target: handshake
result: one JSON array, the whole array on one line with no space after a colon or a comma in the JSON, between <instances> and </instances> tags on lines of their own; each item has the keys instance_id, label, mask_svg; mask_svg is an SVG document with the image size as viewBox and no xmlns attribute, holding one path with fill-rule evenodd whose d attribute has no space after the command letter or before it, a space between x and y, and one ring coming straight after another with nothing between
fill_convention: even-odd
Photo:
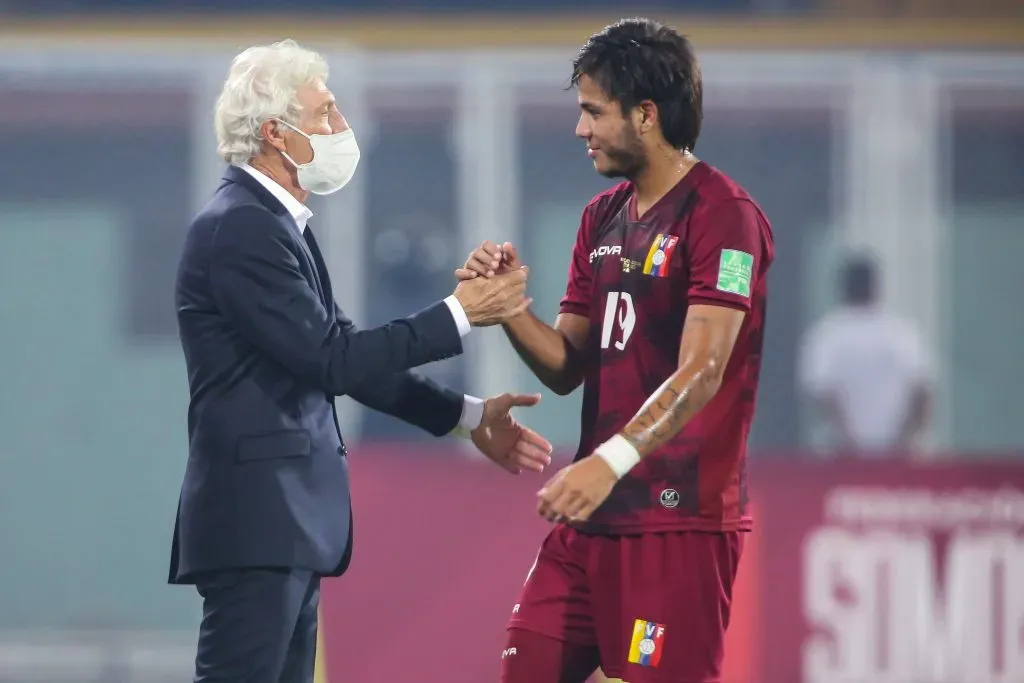
<instances>
[{"instance_id":1,"label":"handshake","mask_svg":"<svg viewBox=\"0 0 1024 683\"><path fill-rule=\"evenodd\" d=\"M470 254L464 266L454 271L459 283L453 293L464 310L471 325L480 327L501 324L525 311L533 300L525 295L528 269L519 262L515 249L510 242L500 246L485 241L480 247Z\"/></svg>"}]
</instances>

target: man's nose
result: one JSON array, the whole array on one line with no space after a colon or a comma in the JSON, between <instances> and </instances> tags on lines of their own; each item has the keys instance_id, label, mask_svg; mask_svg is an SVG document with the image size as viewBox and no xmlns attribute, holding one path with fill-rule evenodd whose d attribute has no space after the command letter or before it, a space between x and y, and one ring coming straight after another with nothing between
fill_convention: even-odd
<instances>
[{"instance_id":1,"label":"man's nose","mask_svg":"<svg viewBox=\"0 0 1024 683\"><path fill-rule=\"evenodd\" d=\"M339 133L347 130L351 127L344 116L339 112L330 116L330 122L332 133Z\"/></svg>"}]
</instances>

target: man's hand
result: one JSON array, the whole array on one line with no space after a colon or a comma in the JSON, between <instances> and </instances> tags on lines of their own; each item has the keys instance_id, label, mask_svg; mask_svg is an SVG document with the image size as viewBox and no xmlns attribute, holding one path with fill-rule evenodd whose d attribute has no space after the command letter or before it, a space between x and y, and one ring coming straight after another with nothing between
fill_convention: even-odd
<instances>
[{"instance_id":1,"label":"man's hand","mask_svg":"<svg viewBox=\"0 0 1024 683\"><path fill-rule=\"evenodd\" d=\"M471 432L471 437L474 444L482 453L497 464L513 474L518 474L524 469L542 472L551 461L552 444L534 431L519 424L511 417L510 412L513 407L536 405L540 400L540 394L527 395L511 394L506 393L486 400L484 404L484 413L480 426Z\"/></svg>"},{"instance_id":2,"label":"man's hand","mask_svg":"<svg viewBox=\"0 0 1024 683\"><path fill-rule=\"evenodd\" d=\"M603 458L593 454L560 470L539 492L538 513L547 520L554 522L575 522L586 521L590 516L608 497L618 479L615 473Z\"/></svg>"},{"instance_id":3,"label":"man's hand","mask_svg":"<svg viewBox=\"0 0 1024 683\"><path fill-rule=\"evenodd\" d=\"M490 277L517 270L523 267L515 248L509 241L499 246L489 241L484 241L480 247L470 253L464 266L454 271L456 278L460 280L469 280L479 276Z\"/></svg>"},{"instance_id":4,"label":"man's hand","mask_svg":"<svg viewBox=\"0 0 1024 683\"><path fill-rule=\"evenodd\" d=\"M484 277L461 280L454 291L454 295L462 306L471 325L478 326L488 326L501 323L525 311L533 301L524 295L528 273L527 268L519 268L491 277Z\"/></svg>"}]
</instances>

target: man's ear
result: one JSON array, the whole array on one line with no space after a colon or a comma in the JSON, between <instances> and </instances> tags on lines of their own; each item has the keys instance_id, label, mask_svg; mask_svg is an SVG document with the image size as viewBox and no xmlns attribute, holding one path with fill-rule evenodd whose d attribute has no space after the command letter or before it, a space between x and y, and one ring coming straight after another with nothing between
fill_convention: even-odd
<instances>
[{"instance_id":1,"label":"man's ear","mask_svg":"<svg viewBox=\"0 0 1024 683\"><path fill-rule=\"evenodd\" d=\"M269 119L261 124L260 131L262 139L272 146L281 151L285 151L285 144L283 135L287 127L273 119Z\"/></svg>"}]
</instances>

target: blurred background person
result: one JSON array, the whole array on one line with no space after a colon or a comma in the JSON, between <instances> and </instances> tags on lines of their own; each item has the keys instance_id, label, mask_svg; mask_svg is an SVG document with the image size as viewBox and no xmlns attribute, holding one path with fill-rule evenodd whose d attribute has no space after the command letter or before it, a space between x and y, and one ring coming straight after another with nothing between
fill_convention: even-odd
<instances>
[{"instance_id":1,"label":"blurred background person","mask_svg":"<svg viewBox=\"0 0 1024 683\"><path fill-rule=\"evenodd\" d=\"M930 350L914 325L887 310L882 301L877 261L867 254L848 257L838 273L838 305L808 330L800 353L799 378L801 388L811 400L828 433L828 446L837 451L869 457L883 457L888 454L907 453L919 447L931 414L934 381Z\"/></svg>"}]
</instances>

